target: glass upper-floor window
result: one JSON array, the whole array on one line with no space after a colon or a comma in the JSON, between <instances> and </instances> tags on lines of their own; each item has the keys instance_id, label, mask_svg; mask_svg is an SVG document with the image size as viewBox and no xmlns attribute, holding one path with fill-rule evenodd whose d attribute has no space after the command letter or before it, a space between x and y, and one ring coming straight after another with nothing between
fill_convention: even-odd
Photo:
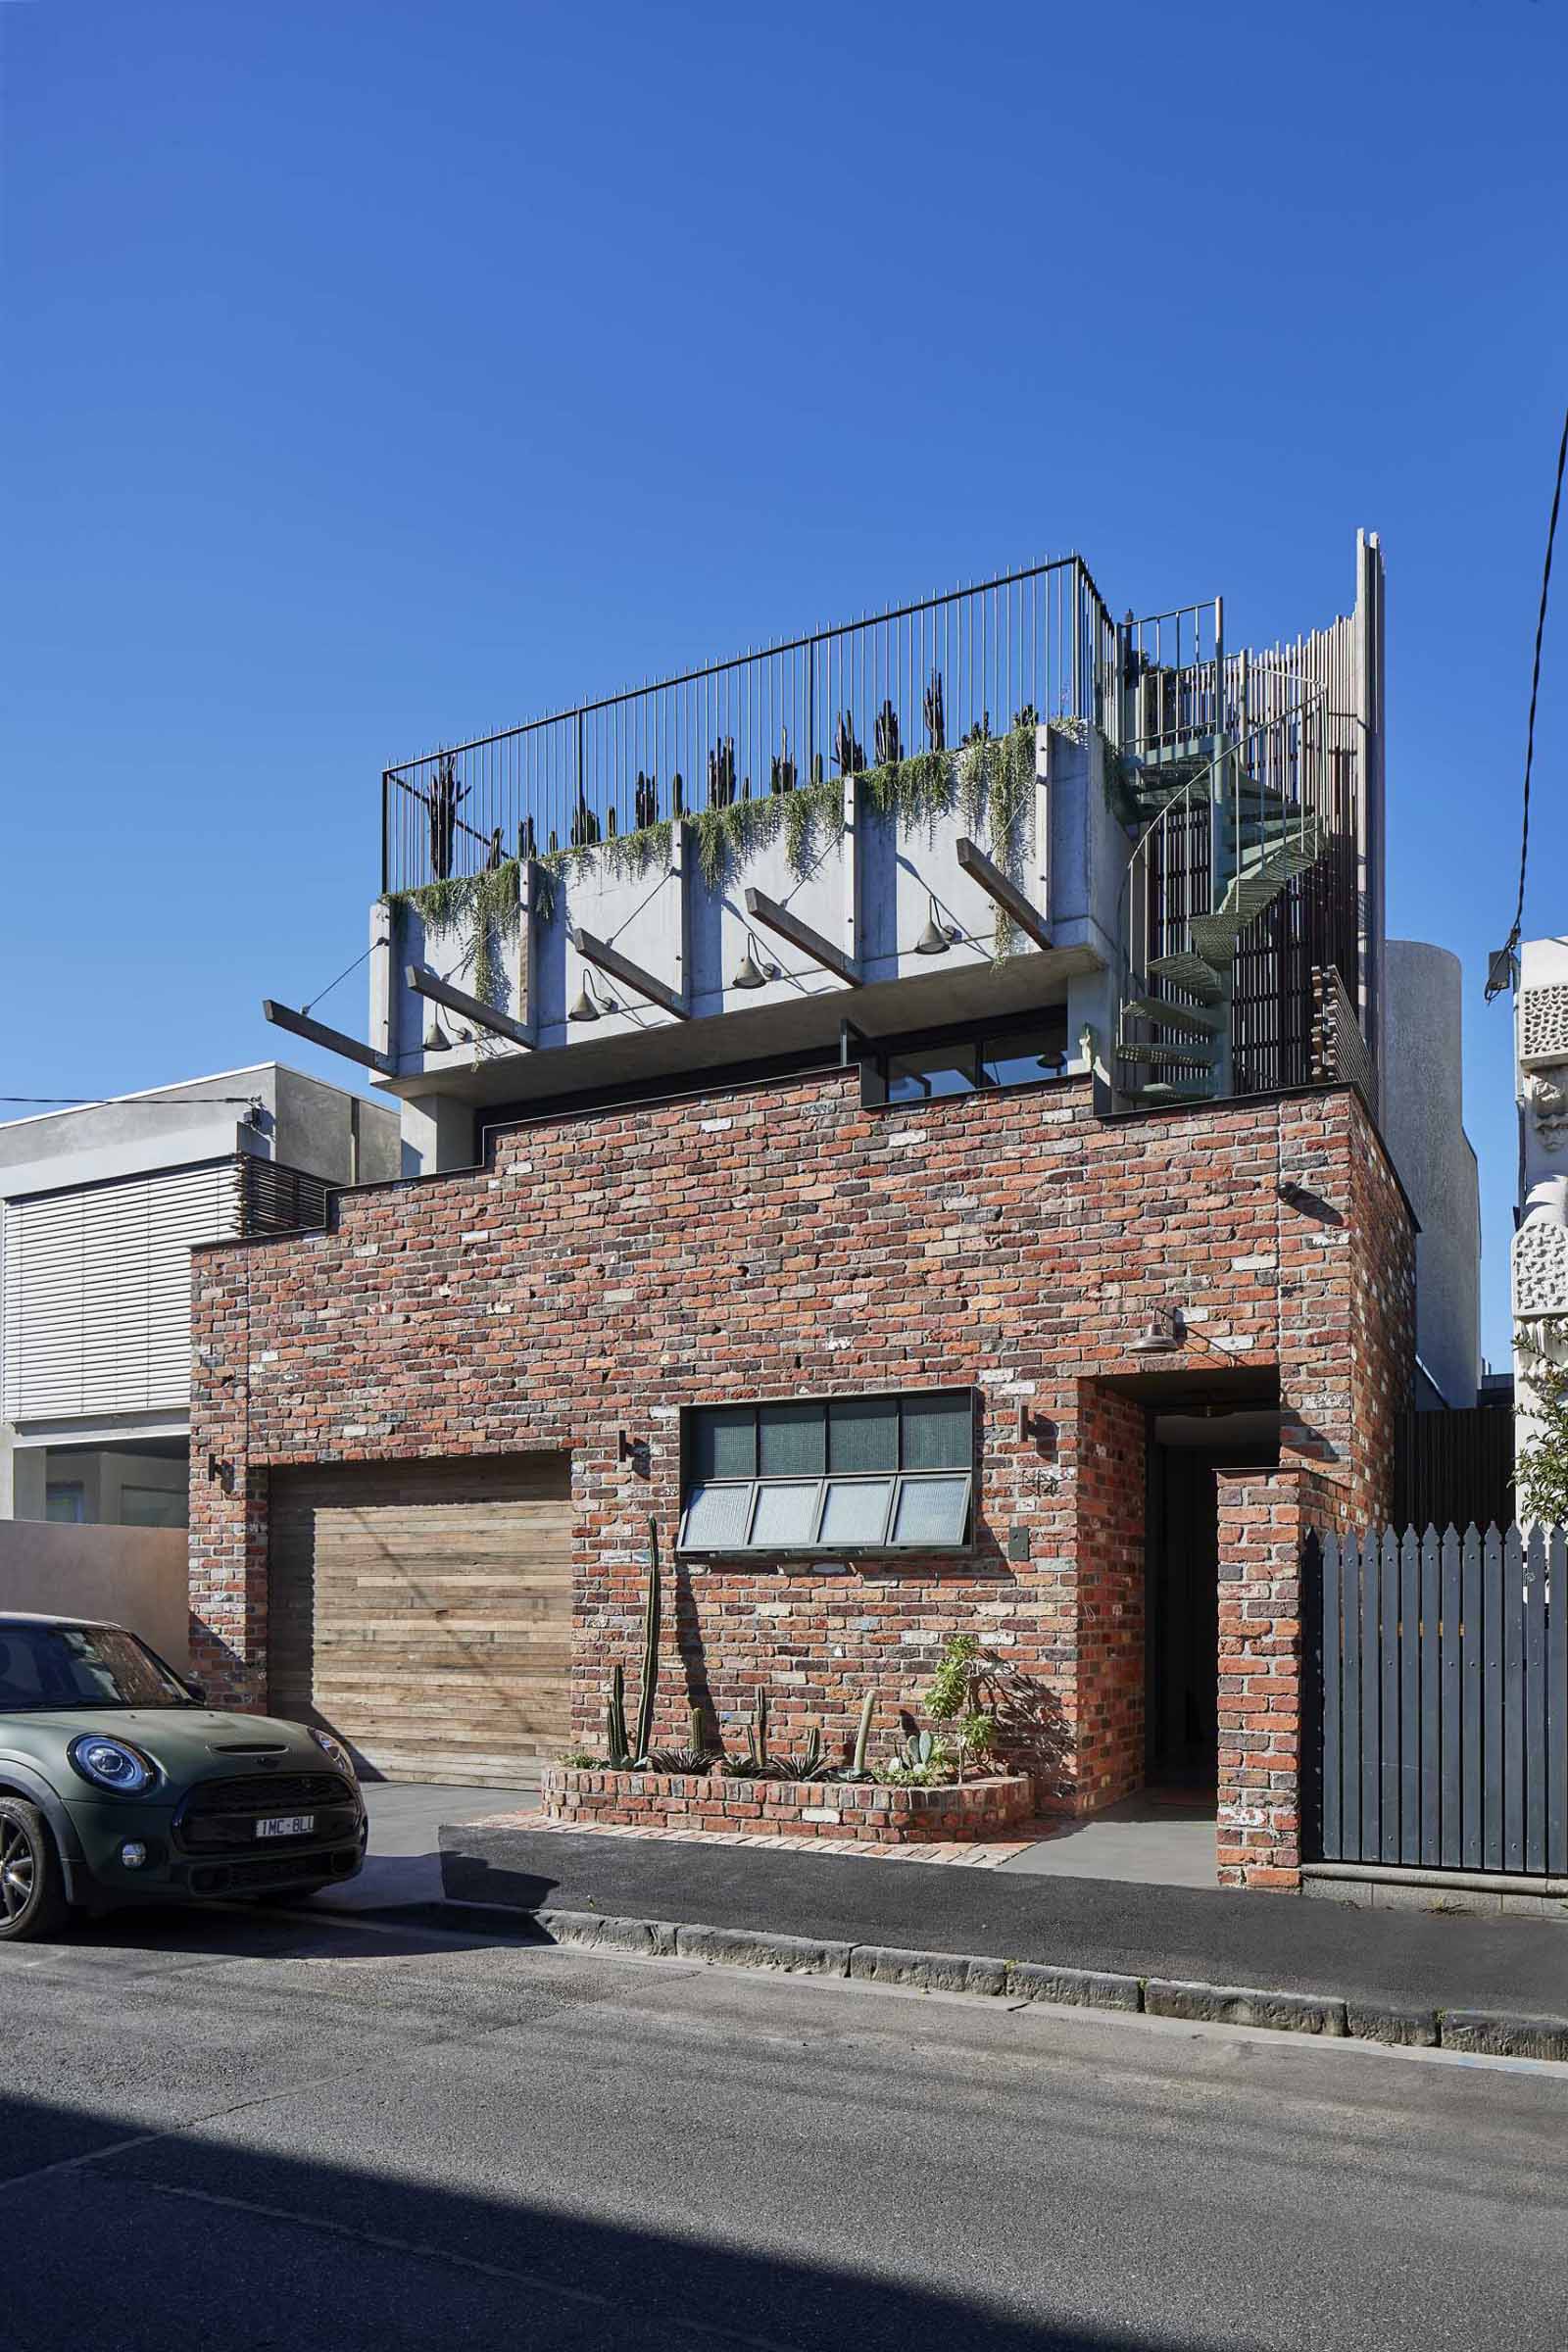
<instances>
[{"instance_id":1,"label":"glass upper-floor window","mask_svg":"<svg viewBox=\"0 0 1568 2352\"><path fill-rule=\"evenodd\" d=\"M1004 1027L944 1033L936 1038L894 1042L884 1050L879 1063L883 1100L890 1104L914 1102L1035 1084L1063 1075L1068 1059L1066 1005L1061 1004Z\"/></svg>"},{"instance_id":2,"label":"glass upper-floor window","mask_svg":"<svg viewBox=\"0 0 1568 2352\"><path fill-rule=\"evenodd\" d=\"M698 1408L688 1413L685 1431L686 1477L680 1546L686 1552L777 1551L804 1552L963 1548L968 1539L972 1501L974 1416L970 1390Z\"/></svg>"}]
</instances>

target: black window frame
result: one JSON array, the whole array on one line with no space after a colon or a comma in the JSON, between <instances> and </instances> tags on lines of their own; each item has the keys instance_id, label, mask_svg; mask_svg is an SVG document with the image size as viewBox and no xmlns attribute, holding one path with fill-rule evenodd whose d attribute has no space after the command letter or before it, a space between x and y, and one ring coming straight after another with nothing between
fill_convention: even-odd
<instances>
[{"instance_id":1,"label":"black window frame","mask_svg":"<svg viewBox=\"0 0 1568 2352\"><path fill-rule=\"evenodd\" d=\"M958 1560L974 1556L978 1498L979 1393L970 1383L874 1391L714 1399L681 1407L680 1447L681 1502L676 1555L692 1561L906 1559L933 1556ZM822 1468L798 1474L762 1470L761 1418L770 1408L819 1407L823 1418ZM834 1466L831 1431L833 1407L890 1406L896 1410L897 1444L894 1463L853 1470ZM905 1407L939 1400L961 1406L968 1426L951 1463L911 1464L906 1458ZM702 1414L753 1414L751 1471L705 1479L699 1474L697 1433ZM954 1539L927 1538L902 1543L893 1540L906 1497L938 1483L963 1481L961 1532ZM824 1542L821 1532L836 1498L857 1488L867 1492L881 1486L887 1490L876 1539ZM769 1501L786 1489L813 1490L810 1540L753 1541L753 1532L766 1493ZM742 1537L710 1543L687 1540L694 1497L720 1490L742 1496Z\"/></svg>"},{"instance_id":2,"label":"black window frame","mask_svg":"<svg viewBox=\"0 0 1568 2352\"><path fill-rule=\"evenodd\" d=\"M932 1108L971 1100L977 1095L1020 1094L1072 1082L1072 1042L1068 1033L1068 1009L1065 998L1021 1012L887 1036L857 1036L855 1048L859 1056L861 1108L904 1110ZM890 1095L891 1063L919 1054L967 1046L973 1049L976 1077L973 1087L896 1100ZM1033 1078L1002 1083L985 1077L986 1062L999 1057L987 1049L1054 1024L1058 1015L1062 1024L1061 1067Z\"/></svg>"}]
</instances>

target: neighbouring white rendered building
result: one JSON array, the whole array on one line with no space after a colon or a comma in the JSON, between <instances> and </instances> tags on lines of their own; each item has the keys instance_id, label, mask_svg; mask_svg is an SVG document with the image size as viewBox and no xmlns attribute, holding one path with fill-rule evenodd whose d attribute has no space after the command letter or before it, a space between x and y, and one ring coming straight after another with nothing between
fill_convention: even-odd
<instances>
[{"instance_id":1,"label":"neighbouring white rendered building","mask_svg":"<svg viewBox=\"0 0 1568 2352\"><path fill-rule=\"evenodd\" d=\"M320 1223L329 1188L394 1177L402 1171L397 1114L347 1090L270 1062L0 1124L0 1519L183 1529L187 1521L191 1246L201 1241Z\"/></svg>"},{"instance_id":2,"label":"neighbouring white rendered building","mask_svg":"<svg viewBox=\"0 0 1568 2352\"><path fill-rule=\"evenodd\" d=\"M1515 1004L1517 1083L1520 1122L1520 1221L1512 1244L1512 1302L1514 1337L1516 1451L1522 1451L1536 1432L1542 1374L1549 1365L1568 1365L1568 936L1532 941L1521 947Z\"/></svg>"}]
</instances>

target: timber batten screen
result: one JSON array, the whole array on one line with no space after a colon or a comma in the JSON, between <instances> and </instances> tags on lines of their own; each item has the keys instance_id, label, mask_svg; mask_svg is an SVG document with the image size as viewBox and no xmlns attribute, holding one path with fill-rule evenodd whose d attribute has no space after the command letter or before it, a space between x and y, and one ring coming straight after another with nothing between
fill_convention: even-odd
<instances>
[{"instance_id":1,"label":"timber batten screen","mask_svg":"<svg viewBox=\"0 0 1568 2352\"><path fill-rule=\"evenodd\" d=\"M270 1473L270 1707L277 1715L320 1724L347 1740L371 1777L476 1785L526 1785L568 1740L572 1522L567 1456L545 1454L283 1468Z\"/></svg>"}]
</instances>

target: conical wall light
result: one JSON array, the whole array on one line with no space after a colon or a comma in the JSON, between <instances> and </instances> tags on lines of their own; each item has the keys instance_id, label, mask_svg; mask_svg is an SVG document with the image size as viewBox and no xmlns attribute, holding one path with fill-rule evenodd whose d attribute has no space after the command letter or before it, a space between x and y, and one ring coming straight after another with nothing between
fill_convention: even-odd
<instances>
[{"instance_id":1,"label":"conical wall light","mask_svg":"<svg viewBox=\"0 0 1568 2352\"><path fill-rule=\"evenodd\" d=\"M779 976L778 965L765 961L759 963L754 953L756 942L753 934L748 930L746 937L747 942L743 957L732 979L731 987L743 990L757 990Z\"/></svg>"},{"instance_id":2,"label":"conical wall light","mask_svg":"<svg viewBox=\"0 0 1568 2352\"><path fill-rule=\"evenodd\" d=\"M937 905L934 896L930 896L927 921L913 951L918 955L930 956L947 953L953 943L954 933L939 922Z\"/></svg>"}]
</instances>

